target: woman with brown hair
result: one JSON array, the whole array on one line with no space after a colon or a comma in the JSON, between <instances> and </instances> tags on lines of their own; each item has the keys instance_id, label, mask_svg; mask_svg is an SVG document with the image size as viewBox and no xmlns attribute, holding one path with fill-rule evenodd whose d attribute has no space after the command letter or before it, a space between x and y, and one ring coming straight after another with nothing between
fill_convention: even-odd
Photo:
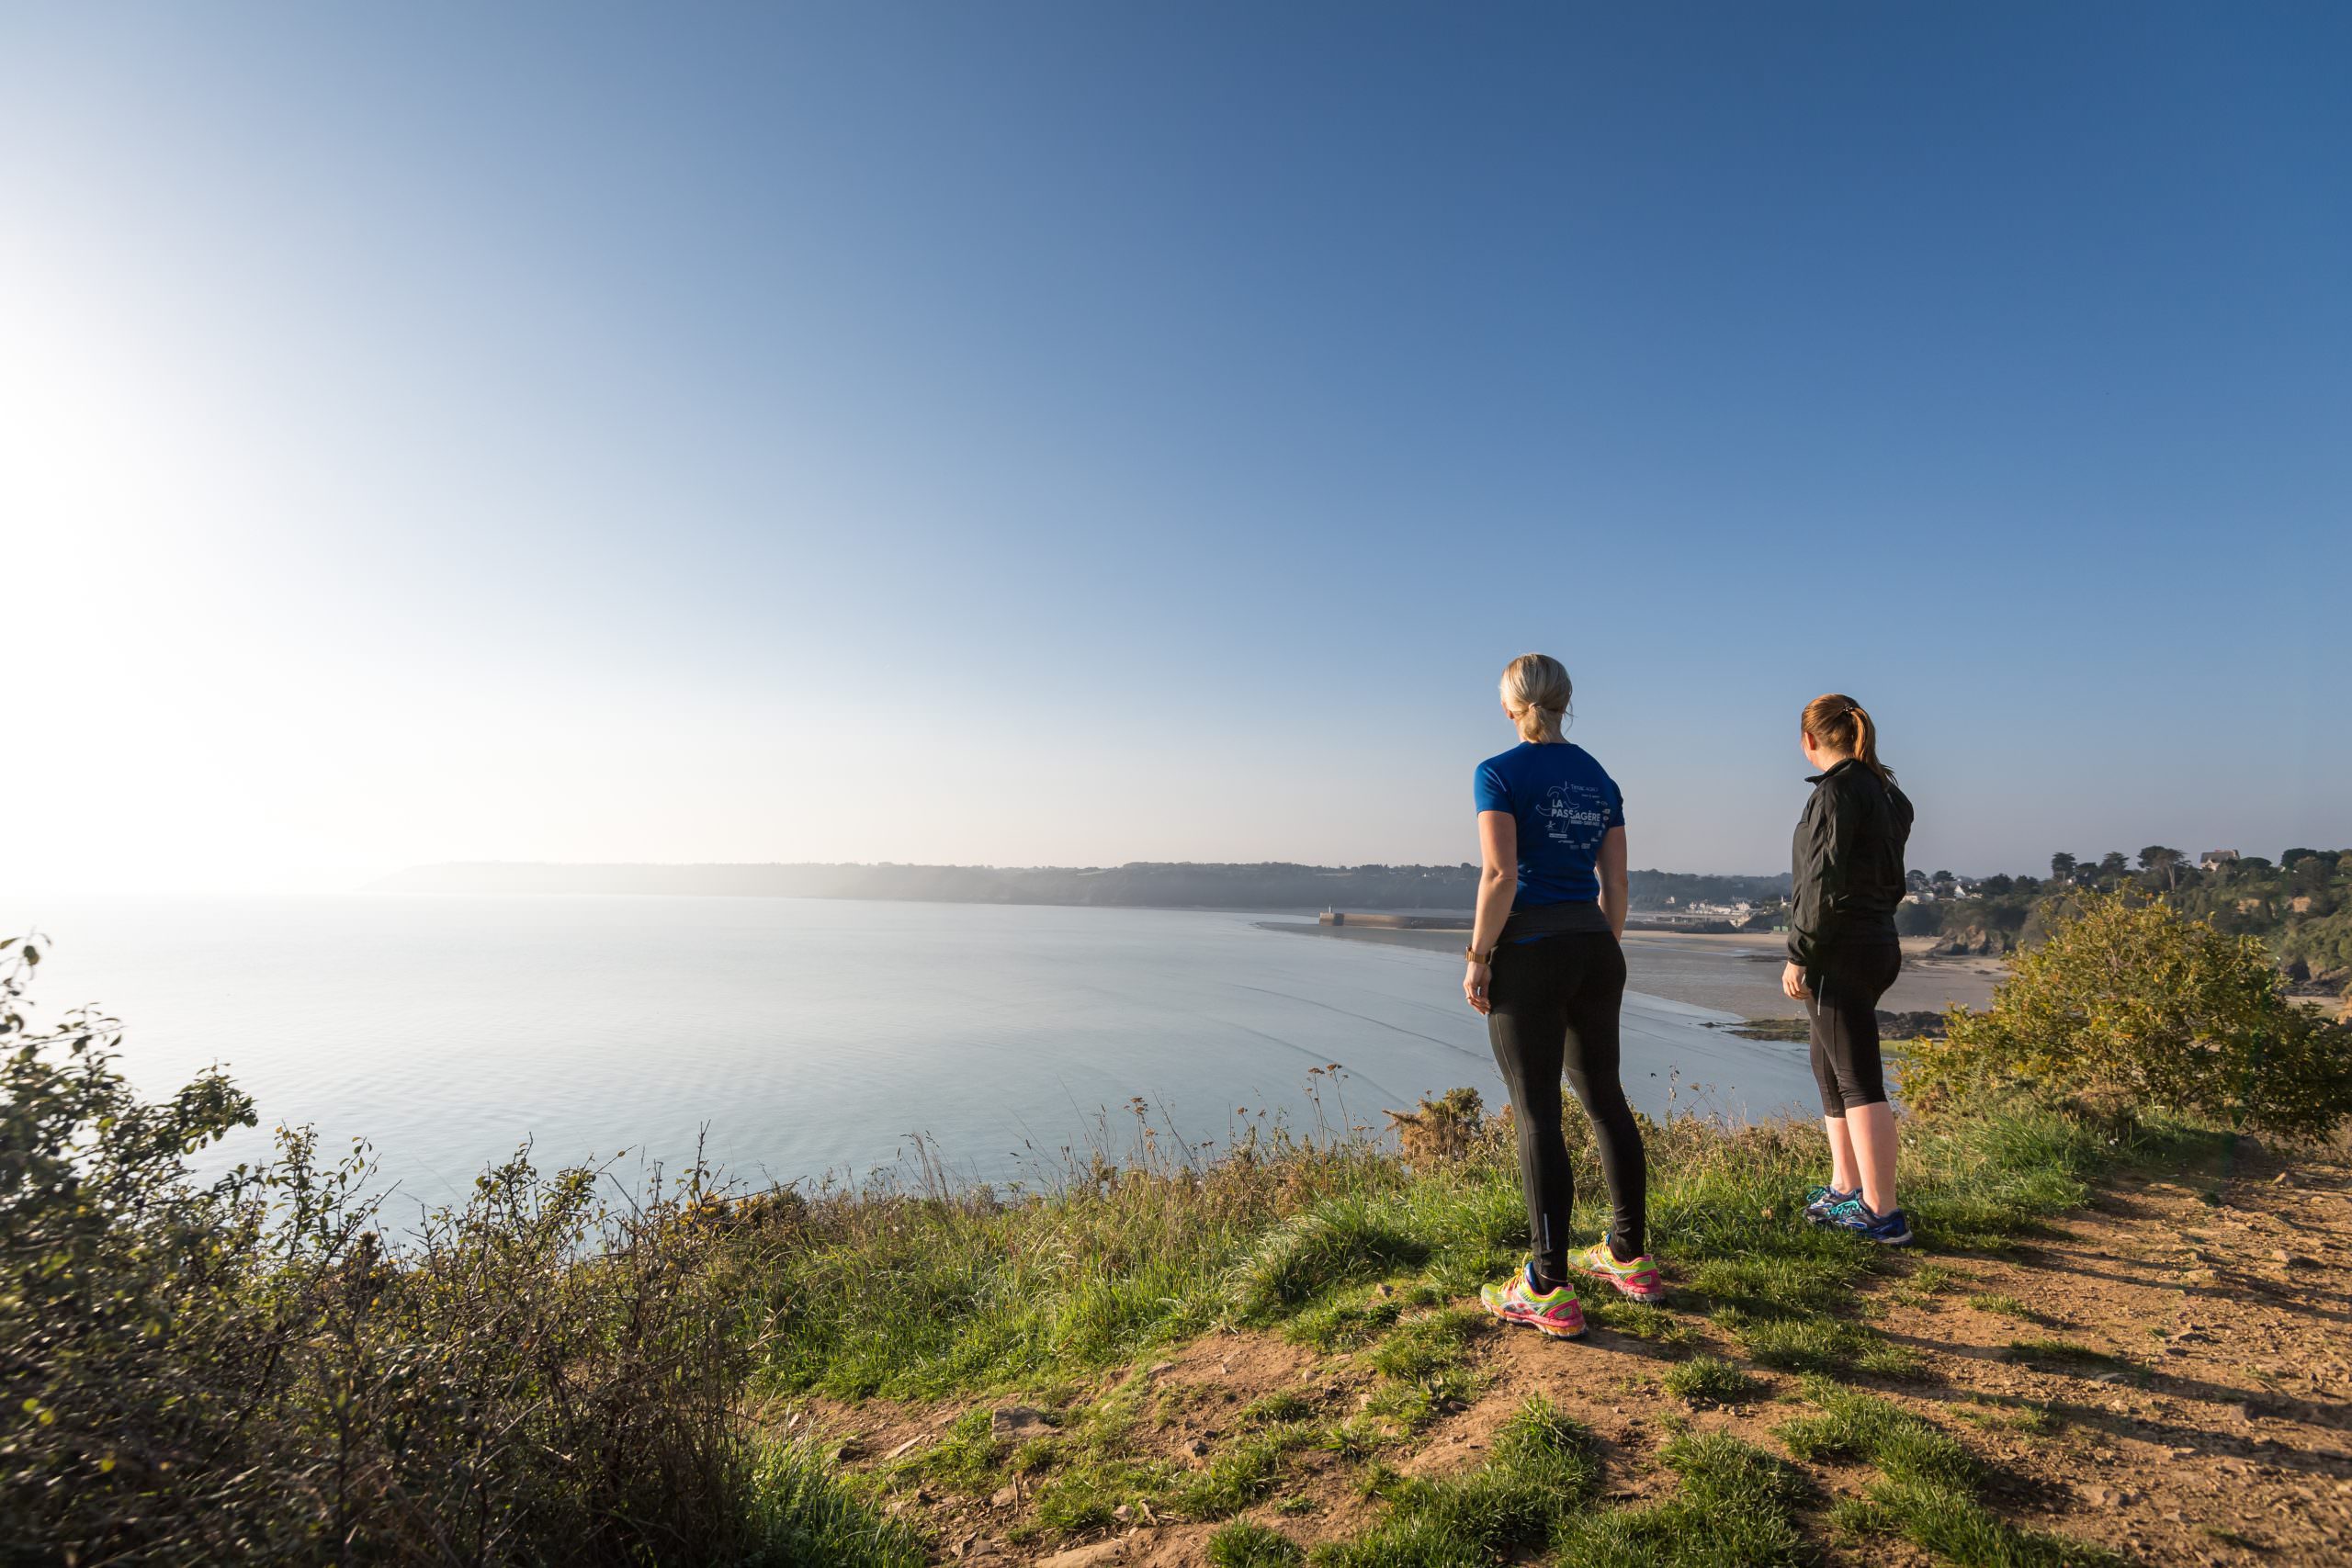
<instances>
[{"instance_id":1,"label":"woman with brown hair","mask_svg":"<svg viewBox=\"0 0 2352 1568\"><path fill-rule=\"evenodd\" d=\"M1807 1217L1887 1245L1907 1245L1913 1235L1895 1197L1896 1132L1885 1089L1876 1005L1900 972L1901 953L1894 917L1905 891L1904 860L1914 808L1877 754L1876 726L1862 706L1842 694L1828 694L1805 705L1801 717L1801 748L1816 774L1792 844L1792 904L1782 986L1785 995L1804 1004L1809 1017L1812 1063L1821 1096L1834 1169L1828 1185L1807 1193Z\"/></svg>"}]
</instances>

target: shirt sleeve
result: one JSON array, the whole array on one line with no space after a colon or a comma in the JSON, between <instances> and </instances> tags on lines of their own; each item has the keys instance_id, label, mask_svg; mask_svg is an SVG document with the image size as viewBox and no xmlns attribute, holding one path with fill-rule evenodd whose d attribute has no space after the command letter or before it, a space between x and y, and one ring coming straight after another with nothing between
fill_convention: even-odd
<instances>
[{"instance_id":1,"label":"shirt sleeve","mask_svg":"<svg viewBox=\"0 0 2352 1568\"><path fill-rule=\"evenodd\" d=\"M1604 829L1623 828L1626 824L1622 790L1611 778L1609 783L1608 794L1610 804Z\"/></svg>"},{"instance_id":2,"label":"shirt sleeve","mask_svg":"<svg viewBox=\"0 0 2352 1568\"><path fill-rule=\"evenodd\" d=\"M1474 797L1478 812L1493 811L1514 813L1514 808L1508 787L1499 772L1491 761L1481 763L1476 771L1474 783Z\"/></svg>"}]
</instances>

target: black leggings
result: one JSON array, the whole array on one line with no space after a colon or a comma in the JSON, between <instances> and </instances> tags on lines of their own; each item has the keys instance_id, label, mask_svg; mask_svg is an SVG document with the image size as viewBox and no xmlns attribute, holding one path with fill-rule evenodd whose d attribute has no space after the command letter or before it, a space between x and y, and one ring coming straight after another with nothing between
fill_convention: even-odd
<instances>
[{"instance_id":1,"label":"black leggings","mask_svg":"<svg viewBox=\"0 0 2352 1568\"><path fill-rule=\"evenodd\" d=\"M1812 995L1805 1003L1810 1022L1811 1061L1826 1118L1842 1119L1849 1109L1887 1102L1876 1013L1878 1000L1893 985L1901 967L1900 944L1891 940L1831 948L1823 955L1821 967L1806 975Z\"/></svg>"},{"instance_id":2,"label":"black leggings","mask_svg":"<svg viewBox=\"0 0 2352 1568\"><path fill-rule=\"evenodd\" d=\"M1645 1175L1642 1140L1620 1081L1619 1011L1626 976L1625 959L1614 935L1599 931L1554 935L1531 943L1504 944L1497 951L1490 984L1489 1036L1513 1108L1523 1187L1537 1273L1549 1283L1565 1280L1573 1191L1570 1162L1562 1130L1562 1071L1591 1120L1614 1210L1611 1243L1622 1259L1645 1251Z\"/></svg>"}]
</instances>

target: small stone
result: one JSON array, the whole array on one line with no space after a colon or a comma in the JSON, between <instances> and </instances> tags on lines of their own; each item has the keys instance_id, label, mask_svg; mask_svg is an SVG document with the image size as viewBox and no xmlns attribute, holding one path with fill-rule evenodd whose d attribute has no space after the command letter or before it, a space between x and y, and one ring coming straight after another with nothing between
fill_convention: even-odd
<instances>
[{"instance_id":1,"label":"small stone","mask_svg":"<svg viewBox=\"0 0 2352 1568\"><path fill-rule=\"evenodd\" d=\"M989 1501L992 1507L1009 1507L1016 1506L1020 1500L1018 1482L1006 1484L992 1495Z\"/></svg>"},{"instance_id":2,"label":"small stone","mask_svg":"<svg viewBox=\"0 0 2352 1568\"><path fill-rule=\"evenodd\" d=\"M903 1457L929 1439L930 1434L918 1435L904 1441L892 1450L885 1456L887 1461L895 1461Z\"/></svg>"}]
</instances>

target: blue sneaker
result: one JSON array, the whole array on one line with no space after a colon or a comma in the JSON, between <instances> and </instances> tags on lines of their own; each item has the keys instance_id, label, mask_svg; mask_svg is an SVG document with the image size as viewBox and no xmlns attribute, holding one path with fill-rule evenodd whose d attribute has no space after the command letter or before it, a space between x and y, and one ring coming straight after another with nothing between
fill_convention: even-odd
<instances>
[{"instance_id":1,"label":"blue sneaker","mask_svg":"<svg viewBox=\"0 0 2352 1568\"><path fill-rule=\"evenodd\" d=\"M1882 1216L1873 1211L1858 1196L1838 1204L1831 1213L1825 1223L1851 1231L1871 1241L1888 1246L1907 1246L1914 1238L1905 1213L1899 1207Z\"/></svg>"},{"instance_id":2,"label":"blue sneaker","mask_svg":"<svg viewBox=\"0 0 2352 1568\"><path fill-rule=\"evenodd\" d=\"M1804 1216L1809 1222L1817 1224L1828 1224L1835 1210L1848 1201L1859 1200L1861 1196L1860 1190L1841 1190L1832 1186L1812 1187L1805 1195Z\"/></svg>"}]
</instances>

